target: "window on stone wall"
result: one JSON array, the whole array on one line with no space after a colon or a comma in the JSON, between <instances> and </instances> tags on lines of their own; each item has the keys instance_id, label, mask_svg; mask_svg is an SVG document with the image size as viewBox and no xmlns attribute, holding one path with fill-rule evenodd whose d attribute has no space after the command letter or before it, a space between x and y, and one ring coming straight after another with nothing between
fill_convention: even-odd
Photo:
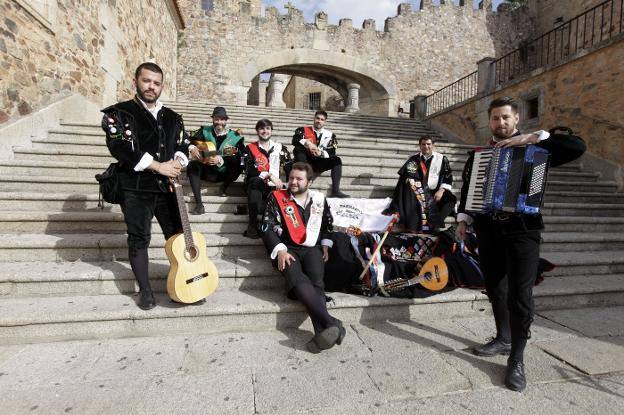
<instances>
[{"instance_id":1,"label":"window on stone wall","mask_svg":"<svg viewBox=\"0 0 624 415\"><path fill-rule=\"evenodd\" d=\"M51 31L54 31L54 26L56 22L57 6L57 0L13 0L22 7L30 14Z\"/></svg>"},{"instance_id":2,"label":"window on stone wall","mask_svg":"<svg viewBox=\"0 0 624 415\"><path fill-rule=\"evenodd\" d=\"M539 98L540 97L536 96L525 100L525 114L526 120L531 120L538 119L539 117Z\"/></svg>"},{"instance_id":3,"label":"window on stone wall","mask_svg":"<svg viewBox=\"0 0 624 415\"><path fill-rule=\"evenodd\" d=\"M321 94L322 93L319 92L315 93L309 93L309 109L314 110L320 110L321 108Z\"/></svg>"},{"instance_id":4,"label":"window on stone wall","mask_svg":"<svg viewBox=\"0 0 624 415\"><path fill-rule=\"evenodd\" d=\"M212 11L214 8L214 0L201 0L201 9L204 11Z\"/></svg>"}]
</instances>

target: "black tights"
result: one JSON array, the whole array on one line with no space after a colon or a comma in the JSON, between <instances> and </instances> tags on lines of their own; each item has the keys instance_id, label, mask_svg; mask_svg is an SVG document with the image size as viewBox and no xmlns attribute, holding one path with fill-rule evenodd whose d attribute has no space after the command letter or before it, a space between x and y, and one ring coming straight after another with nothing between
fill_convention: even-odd
<instances>
[{"instance_id":1,"label":"black tights","mask_svg":"<svg viewBox=\"0 0 624 415\"><path fill-rule=\"evenodd\" d=\"M303 303L309 315L313 325L315 333L317 333L335 324L334 319L329 314L327 310L325 295L321 289L310 284L303 283L297 285L292 289L298 300Z\"/></svg>"},{"instance_id":2,"label":"black tights","mask_svg":"<svg viewBox=\"0 0 624 415\"><path fill-rule=\"evenodd\" d=\"M129 249L129 260L134 274L136 279L139 286L140 291L151 291L151 287L150 285L148 275L149 277L148 266L149 268L148 250L146 247L141 249L137 249L135 250Z\"/></svg>"}]
</instances>

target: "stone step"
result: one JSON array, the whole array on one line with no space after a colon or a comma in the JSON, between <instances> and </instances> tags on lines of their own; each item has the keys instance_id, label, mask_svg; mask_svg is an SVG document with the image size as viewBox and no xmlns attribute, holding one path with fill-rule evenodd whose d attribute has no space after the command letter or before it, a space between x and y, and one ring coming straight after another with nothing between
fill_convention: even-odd
<instances>
[{"instance_id":1,"label":"stone step","mask_svg":"<svg viewBox=\"0 0 624 415\"><path fill-rule=\"evenodd\" d=\"M98 193L98 184L93 176L82 177L60 176L51 175L46 177L34 176L23 176L15 177L3 175L0 178L0 184L5 191L12 192L43 192L51 188L59 192L67 192L93 194ZM574 198L579 201L598 201L616 203L624 203L624 193L613 193L617 185L610 182L599 182L586 185L574 185L569 182L550 181L546 194L547 201L562 201ZM396 182L395 179L369 179L354 178L350 180L346 178L340 188L353 197L374 197L381 198L391 196ZM330 194L331 186L331 178L322 176L316 180L314 188ZM219 184L207 182L202 185L202 192L208 195L219 195ZM241 196L245 194L242 184L242 177L228 188L228 193ZM190 187L185 184L185 194L191 195ZM454 188L454 192L459 195L459 188ZM599 193L600 189L607 193ZM182 183L187 183L184 177Z\"/></svg>"},{"instance_id":2,"label":"stone step","mask_svg":"<svg viewBox=\"0 0 624 415\"><path fill-rule=\"evenodd\" d=\"M32 139L33 148L37 148L74 149L84 147L106 148L105 140L102 133L90 135L82 133L70 133L64 132L60 133L50 132L47 138ZM396 141L377 144L374 140L381 141L372 137L367 137L368 141L352 140L341 140L339 143L339 152L345 154L348 152L360 150L372 150L379 153L382 148L384 153L393 154L404 154L406 159L418 150L417 142L412 141L406 142ZM455 154L465 156L469 148L451 143L439 143L436 149L446 155L453 155ZM291 136L274 135L272 139L285 145L292 149ZM255 141L255 137L245 141L250 142Z\"/></svg>"},{"instance_id":3,"label":"stone step","mask_svg":"<svg viewBox=\"0 0 624 415\"><path fill-rule=\"evenodd\" d=\"M28 263L18 262L0 262L0 296L12 296L16 297L54 295L107 295L123 293L135 293L137 289L132 272L127 262L110 261L41 262ZM280 289L284 286L282 277L271 265L266 255L247 259L238 258L234 259L211 258L219 271L219 289L235 288L240 290ZM603 251L598 255L591 252L568 253L556 252L543 253L542 257L554 263L557 267L547 275L568 277L586 275L599 276L624 273L624 259L619 251ZM150 279L153 289L158 292L165 292L167 274L169 270L169 262L163 259L159 260L150 259Z\"/></svg>"},{"instance_id":4,"label":"stone step","mask_svg":"<svg viewBox=\"0 0 624 415\"><path fill-rule=\"evenodd\" d=\"M107 261L127 258L126 234L50 234L32 233L12 234L0 234L0 261L14 261L18 262L37 261ZM592 250L624 250L624 235L616 233L548 232L543 234L542 252L574 252ZM233 234L220 233L207 238L207 256L223 258L255 258L267 256L262 240L252 240L237 233ZM154 231L150 248L150 259L165 259L163 235Z\"/></svg>"},{"instance_id":5,"label":"stone step","mask_svg":"<svg viewBox=\"0 0 624 415\"><path fill-rule=\"evenodd\" d=\"M97 194L49 193L0 192L0 211L40 211L44 210L59 211L99 211ZM552 216L582 216L603 217L624 217L624 210L621 205L612 204L562 202L552 203L547 201L542 208L545 217ZM235 205L246 203L246 198L231 195L227 197L211 196L204 196L203 201L207 212L234 213ZM105 203L104 211L111 212L119 212L119 206ZM190 197L185 197L187 204L190 210L195 206Z\"/></svg>"},{"instance_id":6,"label":"stone step","mask_svg":"<svg viewBox=\"0 0 624 415\"><path fill-rule=\"evenodd\" d=\"M41 262L32 267L25 263L13 262L0 263L0 296L23 297L31 296L104 295L135 293L139 290L128 262L90 262L76 261L74 262ZM284 285L283 277L273 268L268 258L255 258L250 260L210 258L219 271L219 289L238 289L242 291L265 289L282 289ZM170 267L169 260L150 260L150 282L153 290L157 292L166 292L166 280Z\"/></svg>"},{"instance_id":7,"label":"stone step","mask_svg":"<svg viewBox=\"0 0 624 415\"><path fill-rule=\"evenodd\" d=\"M217 290L202 306L185 306L172 304L164 294L157 295L158 307L147 312L136 308L134 296L122 295L7 298L0 299L0 341L4 344L89 338L136 336L149 334L221 332L244 329L299 327L307 317L300 303L288 300L281 290ZM398 318L409 319L413 316L435 319L440 315L450 318L482 315L489 312L487 298L478 290L456 289L424 298L404 299L375 297L371 298L340 293L332 294L334 301L328 304L331 314L345 322L384 321ZM600 284L587 283L588 277L551 277L534 289L536 310L585 307L594 305L617 306L624 304L624 277L619 275L601 277Z\"/></svg>"},{"instance_id":8,"label":"stone step","mask_svg":"<svg viewBox=\"0 0 624 415\"><path fill-rule=\"evenodd\" d=\"M0 176L12 177L21 176L30 176L45 177L49 176L91 178L108 168L109 162L74 162L70 163L58 161L7 160L6 160L0 160ZM398 178L396 166L384 167L380 166L377 171L372 171L370 166L343 165L343 183L354 184L374 183L391 185L395 184ZM615 191L615 182L598 182L599 176L594 173L567 171L560 171L553 169L549 174L549 183L562 182L562 184L573 183L581 185L590 190L592 183L610 183L610 187ZM461 171L455 170L454 179L456 183L461 183ZM318 180L324 180L329 173L324 173ZM604 186L600 190L605 191Z\"/></svg>"},{"instance_id":9,"label":"stone step","mask_svg":"<svg viewBox=\"0 0 624 415\"><path fill-rule=\"evenodd\" d=\"M118 210L106 210L95 209L88 211L0 211L0 233L36 233L59 234L98 233L113 234L125 233L126 229L122 213ZM624 231L624 217L595 217L591 216L577 217L545 216L544 221L548 232L617 232ZM228 205L231 213L213 213L214 209L207 209L207 214L197 216L189 215L190 221L193 230L207 234L241 234L247 228L248 215L234 215L234 205ZM453 218L447 218L448 225L453 224ZM159 229L154 218L155 231ZM188 204L191 209L195 206Z\"/></svg>"}]
</instances>

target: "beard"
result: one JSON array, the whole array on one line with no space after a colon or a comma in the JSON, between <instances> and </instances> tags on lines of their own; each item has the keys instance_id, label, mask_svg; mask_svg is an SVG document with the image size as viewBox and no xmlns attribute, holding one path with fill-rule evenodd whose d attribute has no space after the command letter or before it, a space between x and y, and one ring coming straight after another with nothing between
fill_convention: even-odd
<instances>
[{"instance_id":1,"label":"beard","mask_svg":"<svg viewBox=\"0 0 624 415\"><path fill-rule=\"evenodd\" d=\"M303 187L289 185L289 190L291 194L296 196L299 195L303 194L307 191L309 186Z\"/></svg>"},{"instance_id":2,"label":"beard","mask_svg":"<svg viewBox=\"0 0 624 415\"><path fill-rule=\"evenodd\" d=\"M150 104L155 103L159 98L160 94L156 94L154 91L150 91L152 95L151 96L153 97L149 97L145 95L145 92L140 90L138 86L136 88L136 92L140 99L144 102Z\"/></svg>"},{"instance_id":3,"label":"beard","mask_svg":"<svg viewBox=\"0 0 624 415\"><path fill-rule=\"evenodd\" d=\"M262 142L264 143L268 142L271 138L271 136L270 135L266 137L265 137L258 135L258 139Z\"/></svg>"},{"instance_id":4,"label":"beard","mask_svg":"<svg viewBox=\"0 0 624 415\"><path fill-rule=\"evenodd\" d=\"M512 136L515 131L515 128L511 129L495 129L492 133L494 137L500 140L506 139Z\"/></svg>"},{"instance_id":5,"label":"beard","mask_svg":"<svg viewBox=\"0 0 624 415\"><path fill-rule=\"evenodd\" d=\"M221 135L225 132L226 128L225 126L217 125L213 125L213 129L216 135Z\"/></svg>"}]
</instances>

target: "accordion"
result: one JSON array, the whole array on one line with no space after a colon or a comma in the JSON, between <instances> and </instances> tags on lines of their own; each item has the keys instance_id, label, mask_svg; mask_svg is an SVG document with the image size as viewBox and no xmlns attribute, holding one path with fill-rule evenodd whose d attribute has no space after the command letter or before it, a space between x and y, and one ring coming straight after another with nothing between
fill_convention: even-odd
<instances>
[{"instance_id":1,"label":"accordion","mask_svg":"<svg viewBox=\"0 0 624 415\"><path fill-rule=\"evenodd\" d=\"M482 148L476 149L469 184L465 210L474 213L491 213L504 212L530 214L538 214L541 206L545 189L550 155L548 151L540 147L532 145L524 147L496 148Z\"/></svg>"}]
</instances>

